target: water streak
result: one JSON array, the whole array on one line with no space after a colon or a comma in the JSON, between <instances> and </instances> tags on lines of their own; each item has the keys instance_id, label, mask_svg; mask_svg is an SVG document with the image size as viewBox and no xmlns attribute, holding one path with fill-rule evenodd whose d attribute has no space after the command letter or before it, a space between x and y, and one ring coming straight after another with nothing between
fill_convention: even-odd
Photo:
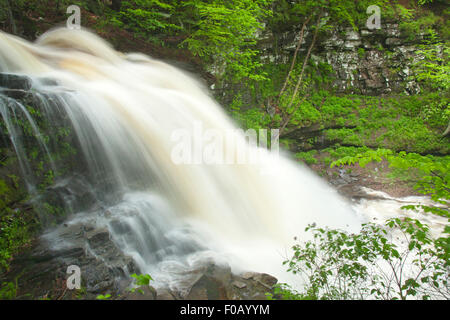
<instances>
[{"instance_id":1,"label":"water streak","mask_svg":"<svg viewBox=\"0 0 450 320\"><path fill-rule=\"evenodd\" d=\"M86 31L58 29L42 35L34 44L0 32L0 71L26 75L34 79L33 85L43 101L51 97L52 103L44 102L47 121L53 121L52 112L63 112L68 115L76 134L88 167L86 175L95 187L96 196L102 204L102 208L78 213L69 223L85 220L110 230L114 240L122 250L133 257L142 271L159 274L161 279L174 270L194 268L202 259L224 259L241 268L267 272L281 276L284 272L281 265L284 251L309 223L357 230L362 220L338 194L308 169L281 155L243 143L249 152L263 153L264 162L253 164L176 165L170 157L174 144L170 136L177 129L192 131L196 122L201 122L205 130L212 129L225 133L237 129L234 123L196 80L176 68L141 54L124 54L114 51L106 42ZM56 80L57 86L46 86L35 80L43 77ZM235 146L225 142L224 155L234 154ZM245 141L243 133L235 132L237 141ZM2 108L2 115L7 123L10 116ZM64 245L56 240L54 246ZM18 155L23 153L17 144Z\"/></svg>"}]
</instances>

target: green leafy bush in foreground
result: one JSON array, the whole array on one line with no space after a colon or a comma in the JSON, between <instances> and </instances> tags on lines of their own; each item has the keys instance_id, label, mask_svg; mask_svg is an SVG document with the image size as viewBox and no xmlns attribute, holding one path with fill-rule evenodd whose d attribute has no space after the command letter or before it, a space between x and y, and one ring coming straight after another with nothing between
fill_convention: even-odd
<instances>
[{"instance_id":1,"label":"green leafy bush in foreground","mask_svg":"<svg viewBox=\"0 0 450 320\"><path fill-rule=\"evenodd\" d=\"M351 234L343 231L310 226L305 230L312 233L313 240L296 244L292 248L294 252L292 257L284 262L290 272L300 276L304 285L302 292L293 291L287 284L281 284L276 287L273 294L268 294L268 299L331 299L335 300L362 299L450 299L450 287L448 283L450 272L450 225L445 226L442 236L436 239L431 237L428 226L410 218L396 218L388 220L382 225L372 223L364 224L359 234ZM401 152L397 154L388 149L370 150L337 160L331 166L357 163L363 167L373 161L388 160L391 166L403 170L416 170L421 174L415 186L418 191L431 197L439 206L405 206L402 208L416 210L420 208L427 212L449 218L448 210L450 197L450 157L421 156L417 154Z\"/></svg>"},{"instance_id":2,"label":"green leafy bush in foreground","mask_svg":"<svg viewBox=\"0 0 450 320\"><path fill-rule=\"evenodd\" d=\"M144 290L141 288L148 286L150 286L150 281L154 279L148 274L138 274L134 273L130 275L134 280L134 285L137 287L129 288L128 291L132 293L133 293L137 291L141 294L144 294ZM96 297L97 300L110 300L115 298L110 294L101 294ZM116 296L120 298L120 295Z\"/></svg>"},{"instance_id":3,"label":"green leafy bush in foreground","mask_svg":"<svg viewBox=\"0 0 450 320\"><path fill-rule=\"evenodd\" d=\"M11 259L20 249L31 241L29 228L24 220L21 216L22 212L20 211L14 211L6 207L5 212L0 212L0 272L8 270Z\"/></svg>"},{"instance_id":4,"label":"green leafy bush in foreground","mask_svg":"<svg viewBox=\"0 0 450 320\"><path fill-rule=\"evenodd\" d=\"M372 223L364 224L359 234L350 234L343 231L310 226L305 230L312 233L314 240L293 245L294 255L284 262L290 272L302 278L304 287L300 293L283 284L279 285L273 294L268 295L269 299L279 298L284 299L328 299L332 300L373 299L450 299L449 274L449 257L450 241L448 236L435 239L430 237L428 227L416 219L389 219L383 227ZM448 226L444 233L448 235L450 230Z\"/></svg>"}]
</instances>

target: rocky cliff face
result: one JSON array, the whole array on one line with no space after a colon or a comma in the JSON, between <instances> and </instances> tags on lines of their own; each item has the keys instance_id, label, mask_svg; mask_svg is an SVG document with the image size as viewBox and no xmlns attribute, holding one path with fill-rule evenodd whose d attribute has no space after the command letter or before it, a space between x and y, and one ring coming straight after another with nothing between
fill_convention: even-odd
<instances>
[{"instance_id":1,"label":"rocky cliff face","mask_svg":"<svg viewBox=\"0 0 450 320\"><path fill-rule=\"evenodd\" d=\"M319 38L311 57L314 62L326 62L332 67L334 80L333 87L338 92L373 95L403 92L407 94L413 94L418 93L420 89L418 85L411 77L411 69L407 66L420 57L417 53L419 41L410 41L407 36L401 32L399 24L394 22L384 22L379 29L369 30L365 28L356 31L349 27L337 26ZM281 63L290 63L299 39L298 30L293 30L282 34L264 33L261 37L261 43L266 61ZM299 52L300 55L305 54L311 41L312 33L306 30L304 40ZM273 50L273 43L278 43L282 49L275 54Z\"/></svg>"},{"instance_id":2,"label":"rocky cliff face","mask_svg":"<svg viewBox=\"0 0 450 320\"><path fill-rule=\"evenodd\" d=\"M56 82L47 78L38 79L34 82L28 77L19 75L0 73L0 152L2 159L0 166L0 178L15 176L14 181L5 180L6 185L13 189L17 189L21 195L28 194L28 201L39 215L39 225L44 228L64 220L66 215L62 212L70 213L82 209L84 203L86 208L91 205L93 201L86 191L86 182L82 175L86 170L86 163L77 155L81 149L70 122L68 116L61 107L58 97L44 90L45 88L57 86ZM33 85L40 82L41 90L37 90ZM15 205L6 201L7 206ZM73 207L66 207L69 202Z\"/></svg>"},{"instance_id":3,"label":"rocky cliff face","mask_svg":"<svg viewBox=\"0 0 450 320\"><path fill-rule=\"evenodd\" d=\"M408 66L411 60L417 59L417 47L401 36L398 24L387 24L380 30L362 30L358 32L346 29L341 32L334 32L330 38L323 43L323 55L336 72L337 79L334 84L338 91L342 91L372 95L395 92L402 92L413 94L419 91L418 85L410 78L411 72Z\"/></svg>"}]
</instances>

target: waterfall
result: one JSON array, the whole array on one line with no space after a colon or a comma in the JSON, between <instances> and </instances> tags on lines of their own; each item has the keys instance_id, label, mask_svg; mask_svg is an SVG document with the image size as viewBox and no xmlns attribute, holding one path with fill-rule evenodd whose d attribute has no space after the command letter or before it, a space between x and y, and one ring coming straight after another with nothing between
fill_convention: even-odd
<instances>
[{"instance_id":1,"label":"waterfall","mask_svg":"<svg viewBox=\"0 0 450 320\"><path fill-rule=\"evenodd\" d=\"M248 143L245 136L196 79L174 67L141 54L123 54L112 49L109 44L93 34L83 30L56 29L42 35L34 44L0 32L0 72L29 76L32 80L32 85L46 106L45 115L50 122L55 121L55 113L62 112L67 116L77 138L82 153L77 155L87 166L85 177L100 206L72 213L67 224L84 221L110 230L114 242L127 254L132 256L143 273L151 273L156 280L169 281L171 270L187 268L204 259L226 260L235 269L249 269L273 274L282 278L285 273L281 264L283 254L293 243L293 237L300 236L307 225L313 223L320 225L358 230L362 219L336 192L307 168L289 159L288 155L274 152ZM238 148L257 156L258 162L230 163L178 163L172 158L175 146L174 132L194 132L200 123L203 131L212 130L220 135L231 134L236 144L225 139L222 151L225 158L234 159ZM30 177L19 137L12 137L25 174ZM55 247L67 245L57 239L55 233L49 232L47 236ZM7 125L12 117L4 103L0 112ZM194 147L204 144L203 137L192 133ZM39 79L54 79L56 85L49 85ZM42 148L50 148L43 139L40 143ZM9 134L15 134L11 123ZM31 191L34 179L29 179ZM27 120L33 122L31 114Z\"/></svg>"}]
</instances>

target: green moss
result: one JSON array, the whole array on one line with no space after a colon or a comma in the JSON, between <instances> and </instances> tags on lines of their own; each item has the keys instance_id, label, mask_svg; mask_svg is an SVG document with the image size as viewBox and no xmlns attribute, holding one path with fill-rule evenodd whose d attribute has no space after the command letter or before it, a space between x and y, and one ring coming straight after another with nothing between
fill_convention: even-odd
<instances>
[{"instance_id":1,"label":"green moss","mask_svg":"<svg viewBox=\"0 0 450 320\"><path fill-rule=\"evenodd\" d=\"M309 165L314 164L315 164L318 162L316 158L314 157L317 153L317 151L315 150L310 150L312 151L304 152L300 152L295 154L295 157L299 160L304 162Z\"/></svg>"},{"instance_id":2,"label":"green moss","mask_svg":"<svg viewBox=\"0 0 450 320\"><path fill-rule=\"evenodd\" d=\"M366 53L364 48L360 47L359 49L358 47L358 55L360 59L363 59L364 58Z\"/></svg>"},{"instance_id":3,"label":"green moss","mask_svg":"<svg viewBox=\"0 0 450 320\"><path fill-rule=\"evenodd\" d=\"M430 11L424 12L415 11L416 17L412 16L407 17L404 19L400 20L399 26L401 31L403 35L407 37L407 39L411 41L416 39L420 35L428 32L428 29L433 27L440 19Z\"/></svg>"},{"instance_id":4,"label":"green moss","mask_svg":"<svg viewBox=\"0 0 450 320\"><path fill-rule=\"evenodd\" d=\"M23 213L19 210L13 210L9 208L3 208L0 213L0 273L9 268L9 264L13 256L19 252L21 248L30 242L32 237L32 231L30 227L31 224L26 221Z\"/></svg>"}]
</instances>

